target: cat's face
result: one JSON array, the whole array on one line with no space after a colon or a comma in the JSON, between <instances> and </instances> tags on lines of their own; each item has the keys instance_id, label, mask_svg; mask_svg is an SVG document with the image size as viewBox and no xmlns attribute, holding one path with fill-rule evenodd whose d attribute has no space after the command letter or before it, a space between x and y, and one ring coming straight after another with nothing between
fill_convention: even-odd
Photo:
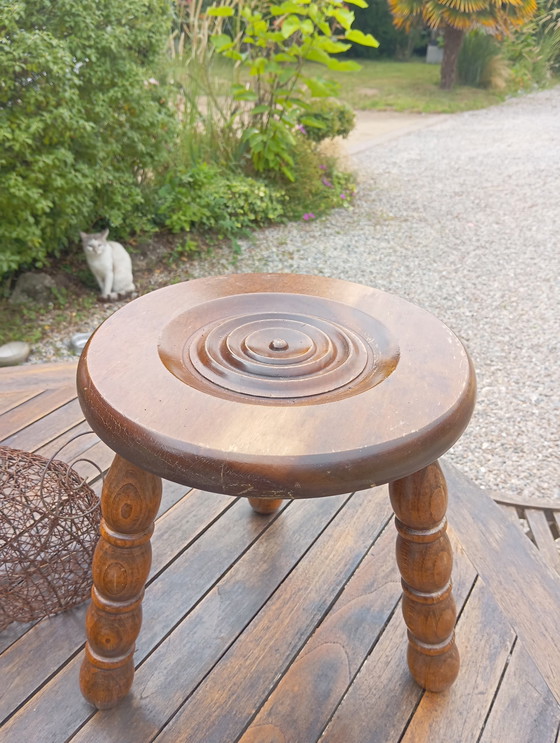
<instances>
[{"instance_id":1,"label":"cat's face","mask_svg":"<svg viewBox=\"0 0 560 743\"><path fill-rule=\"evenodd\" d=\"M91 234L80 232L81 237L84 250L86 254L101 255L105 250L107 246L107 239L109 231L105 230L100 233L91 233Z\"/></svg>"}]
</instances>

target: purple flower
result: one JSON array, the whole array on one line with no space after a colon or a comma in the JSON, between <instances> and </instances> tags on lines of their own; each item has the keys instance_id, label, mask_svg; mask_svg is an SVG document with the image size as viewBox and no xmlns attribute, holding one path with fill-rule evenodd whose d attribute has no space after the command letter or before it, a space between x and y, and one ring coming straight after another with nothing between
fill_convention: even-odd
<instances>
[{"instance_id":1,"label":"purple flower","mask_svg":"<svg viewBox=\"0 0 560 743\"><path fill-rule=\"evenodd\" d=\"M321 164L318 166L320 170L324 170L323 171L327 169L327 166L322 164Z\"/></svg>"},{"instance_id":2,"label":"purple flower","mask_svg":"<svg viewBox=\"0 0 560 743\"><path fill-rule=\"evenodd\" d=\"M302 133L303 135L307 135L306 129L305 128L302 124L298 124L296 127L296 129Z\"/></svg>"},{"instance_id":3,"label":"purple flower","mask_svg":"<svg viewBox=\"0 0 560 743\"><path fill-rule=\"evenodd\" d=\"M306 213L304 214L303 214L302 218L304 221L308 221L314 219L315 219L315 215L312 213Z\"/></svg>"},{"instance_id":4,"label":"purple flower","mask_svg":"<svg viewBox=\"0 0 560 743\"><path fill-rule=\"evenodd\" d=\"M325 177L321 178L323 185L329 188L333 188L333 184Z\"/></svg>"},{"instance_id":5,"label":"purple flower","mask_svg":"<svg viewBox=\"0 0 560 743\"><path fill-rule=\"evenodd\" d=\"M341 199L346 199L346 195L343 193L341 193L340 196Z\"/></svg>"}]
</instances>

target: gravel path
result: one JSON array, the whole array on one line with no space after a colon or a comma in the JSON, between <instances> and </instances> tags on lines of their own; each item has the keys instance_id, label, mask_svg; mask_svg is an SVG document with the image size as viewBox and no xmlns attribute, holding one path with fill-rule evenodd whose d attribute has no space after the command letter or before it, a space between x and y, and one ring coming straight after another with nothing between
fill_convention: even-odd
<instances>
[{"instance_id":1,"label":"gravel path","mask_svg":"<svg viewBox=\"0 0 560 743\"><path fill-rule=\"evenodd\" d=\"M371 146L353 158L360 175L359 196L353 210L340 210L317 222L288 225L259 232L252 243L246 243L237 264L232 267L231 254L198 265L191 276L240 271L283 271L320 274L360 282L399 294L431 311L450 326L467 344L476 365L479 391L477 409L468 430L448 456L482 487L490 491L527 496L560 496L559 421L560 358L558 297L560 240L560 86L487 109L446 117L432 126Z\"/></svg>"}]
</instances>

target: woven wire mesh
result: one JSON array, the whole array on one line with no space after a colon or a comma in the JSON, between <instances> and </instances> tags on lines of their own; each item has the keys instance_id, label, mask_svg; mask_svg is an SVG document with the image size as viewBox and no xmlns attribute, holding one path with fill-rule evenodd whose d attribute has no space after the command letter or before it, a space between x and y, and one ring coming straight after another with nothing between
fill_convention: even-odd
<instances>
[{"instance_id":1,"label":"woven wire mesh","mask_svg":"<svg viewBox=\"0 0 560 743\"><path fill-rule=\"evenodd\" d=\"M82 602L88 598L91 586L91 560L98 536L100 516L99 498L71 466L61 461L5 447L0 447L0 631L13 621L27 622L60 612Z\"/></svg>"}]
</instances>

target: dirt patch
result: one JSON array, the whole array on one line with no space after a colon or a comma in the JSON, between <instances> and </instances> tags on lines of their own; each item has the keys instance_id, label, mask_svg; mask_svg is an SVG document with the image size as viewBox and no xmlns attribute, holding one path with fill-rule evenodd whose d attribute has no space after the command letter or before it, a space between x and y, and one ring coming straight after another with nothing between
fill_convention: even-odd
<instances>
[{"instance_id":1,"label":"dirt patch","mask_svg":"<svg viewBox=\"0 0 560 743\"><path fill-rule=\"evenodd\" d=\"M69 347L70 338L76 333L91 333L97 326L129 300L107 303L99 302L97 284L86 263L80 247L74 252L56 261L56 266L42 268L41 272L50 274L55 280L57 289L50 302L45 305L28 304L15 306L8 303L7 299L0 301L0 344L15 340L25 340L31 344L32 350L28 363L36 363L77 357L73 355ZM135 284L140 295L168 285L189 279L193 265L211 255L213 251L223 249L225 241L214 240L211 244L203 235L172 235L168 233L156 233L124 244L132 259Z\"/></svg>"}]
</instances>

